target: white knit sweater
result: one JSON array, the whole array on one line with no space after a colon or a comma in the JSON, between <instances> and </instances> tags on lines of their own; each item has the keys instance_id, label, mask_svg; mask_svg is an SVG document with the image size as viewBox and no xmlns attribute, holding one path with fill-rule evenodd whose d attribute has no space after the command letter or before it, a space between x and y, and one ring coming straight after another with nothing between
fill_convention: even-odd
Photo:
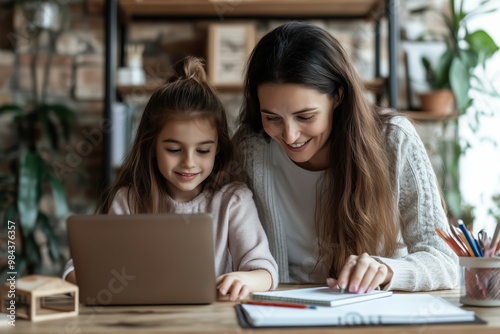
<instances>
[{"instance_id":1,"label":"white knit sweater","mask_svg":"<svg viewBox=\"0 0 500 334\"><path fill-rule=\"evenodd\" d=\"M435 232L434 226L447 230L448 226L446 215L443 209L435 175L422 142L411 123L404 117L398 116L393 118L386 131L388 154L391 164L391 173L394 178L395 196L401 217L401 248L395 258L373 257L391 268L394 273L392 280L384 289L389 290L422 291L455 288L458 281L458 258L449 247ZM281 214L275 204L277 195L275 184L276 180L270 167L271 147L261 134L254 134L249 131L240 137L237 143L244 159L244 167L248 174L261 220L268 237L271 251L278 264L280 282L291 282L288 265L287 243Z\"/></svg>"}]
</instances>

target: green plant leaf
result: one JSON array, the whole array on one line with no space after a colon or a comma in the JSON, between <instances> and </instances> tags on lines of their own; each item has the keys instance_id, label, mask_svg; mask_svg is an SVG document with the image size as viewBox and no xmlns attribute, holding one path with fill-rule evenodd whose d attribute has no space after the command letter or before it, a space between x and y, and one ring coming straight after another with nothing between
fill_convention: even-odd
<instances>
[{"instance_id":1,"label":"green plant leaf","mask_svg":"<svg viewBox=\"0 0 500 334\"><path fill-rule=\"evenodd\" d=\"M20 216L21 223L26 234L28 235L32 233L34 229L38 215L39 195L38 191L40 183L40 166L41 160L39 156L35 153L25 151L21 156L18 186L18 194L17 205Z\"/></svg>"},{"instance_id":2,"label":"green plant leaf","mask_svg":"<svg viewBox=\"0 0 500 334\"><path fill-rule=\"evenodd\" d=\"M45 107L41 107L40 109L39 107L40 115L40 119L43 125L44 131L44 136L47 137L48 141L50 142L51 146L54 150L58 150L59 146L59 137L58 133L57 128L49 116L49 109Z\"/></svg>"},{"instance_id":3,"label":"green plant leaf","mask_svg":"<svg viewBox=\"0 0 500 334\"><path fill-rule=\"evenodd\" d=\"M440 57L436 66L435 75L435 81L432 85L434 89L443 89L450 88L450 79L449 75L452 62L454 58L453 50L447 49Z\"/></svg>"},{"instance_id":4,"label":"green plant leaf","mask_svg":"<svg viewBox=\"0 0 500 334\"><path fill-rule=\"evenodd\" d=\"M0 106L0 114L11 112L17 115L22 114L24 110L24 109L17 105L13 104L5 104L7 105Z\"/></svg>"},{"instance_id":5,"label":"green plant leaf","mask_svg":"<svg viewBox=\"0 0 500 334\"><path fill-rule=\"evenodd\" d=\"M68 213L68 208L65 190L61 181L49 171L49 167L45 165L46 170L48 174L48 180L52 190L52 192L56 214L58 218L63 218L67 217Z\"/></svg>"},{"instance_id":6,"label":"green plant leaf","mask_svg":"<svg viewBox=\"0 0 500 334\"><path fill-rule=\"evenodd\" d=\"M40 214L40 225L42 230L45 234L47 238L47 241L49 253L50 256L53 261L57 262L61 259L61 255L59 249L59 244L53 228L50 222L48 217L44 214Z\"/></svg>"},{"instance_id":7,"label":"green plant leaf","mask_svg":"<svg viewBox=\"0 0 500 334\"><path fill-rule=\"evenodd\" d=\"M63 132L66 140L69 140L71 136L71 124L75 119L75 115L73 111L67 107L63 105L59 104L53 104L48 106L54 113L58 119L63 129Z\"/></svg>"},{"instance_id":8,"label":"green plant leaf","mask_svg":"<svg viewBox=\"0 0 500 334\"><path fill-rule=\"evenodd\" d=\"M479 59L478 55L475 51L471 49L466 49L468 50L459 50L458 55L459 58L467 69L468 69L469 73L471 73L470 69L474 69L478 64Z\"/></svg>"},{"instance_id":9,"label":"green plant leaf","mask_svg":"<svg viewBox=\"0 0 500 334\"><path fill-rule=\"evenodd\" d=\"M469 70L463 63L459 58L454 58L450 68L450 84L456 100L458 108L460 113L463 114L470 98L468 94L469 94L470 84L470 80L471 76Z\"/></svg>"},{"instance_id":10,"label":"green plant leaf","mask_svg":"<svg viewBox=\"0 0 500 334\"><path fill-rule=\"evenodd\" d=\"M473 33L465 35L465 38L473 51L477 54L483 54L483 57L488 58L492 56L496 52L500 49L499 48L489 34L482 30L478 30Z\"/></svg>"}]
</instances>

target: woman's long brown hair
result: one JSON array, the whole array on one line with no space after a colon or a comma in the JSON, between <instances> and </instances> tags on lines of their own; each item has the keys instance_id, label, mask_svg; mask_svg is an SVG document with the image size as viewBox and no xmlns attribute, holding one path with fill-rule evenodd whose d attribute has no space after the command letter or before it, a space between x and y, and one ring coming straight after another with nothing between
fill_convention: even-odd
<instances>
[{"instance_id":1,"label":"woman's long brown hair","mask_svg":"<svg viewBox=\"0 0 500 334\"><path fill-rule=\"evenodd\" d=\"M107 213L117 192L121 189L126 189L131 213L153 213L168 212L169 208L166 205L167 192L166 181L158 169L155 154L157 138L166 122L173 118L208 119L217 130L218 138L218 151L216 155L214 167L211 174L204 182L204 189L211 191L216 191L229 182L242 179L244 175L234 172L236 168L234 149L230 139L225 111L221 102L215 90L208 82L203 63L199 58L188 57L175 64L171 73L164 84L153 93L145 108L132 146L112 185L99 201L96 209L97 213Z\"/></svg>"},{"instance_id":2,"label":"woman's long brown hair","mask_svg":"<svg viewBox=\"0 0 500 334\"><path fill-rule=\"evenodd\" d=\"M235 137L236 141L242 138L246 127L257 133L263 133L257 87L265 83L290 83L302 85L328 95L331 99L338 98L342 101L333 112L332 132L329 137L329 165L318 187L315 216L319 250L319 258L317 264L325 268L332 277L336 277L349 255L366 252L371 255L394 256L397 246L399 216L386 146L385 129L394 113L381 111L370 106L365 99L361 83L343 48L338 41L325 31L311 24L292 22L279 27L263 37L253 51L248 62L245 80L244 103L240 117L240 128Z\"/></svg>"}]
</instances>

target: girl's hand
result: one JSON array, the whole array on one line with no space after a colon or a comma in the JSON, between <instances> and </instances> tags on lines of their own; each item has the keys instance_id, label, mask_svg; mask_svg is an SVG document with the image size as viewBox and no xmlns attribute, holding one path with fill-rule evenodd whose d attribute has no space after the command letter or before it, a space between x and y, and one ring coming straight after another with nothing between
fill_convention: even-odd
<instances>
[{"instance_id":1,"label":"girl's hand","mask_svg":"<svg viewBox=\"0 0 500 334\"><path fill-rule=\"evenodd\" d=\"M218 292L220 296L225 296L229 293L229 300L234 301L248 297L249 293L251 292L249 287L246 282L245 277L245 273L239 272L234 272L222 275L216 278L216 287Z\"/></svg>"},{"instance_id":2,"label":"girl's hand","mask_svg":"<svg viewBox=\"0 0 500 334\"><path fill-rule=\"evenodd\" d=\"M370 292L379 286L389 283L393 276L393 272L390 268L370 257L367 253L364 253L359 256L355 255L350 255L343 267L339 275L337 280L330 278L327 279L327 283L329 287L337 287L353 293L361 293Z\"/></svg>"}]
</instances>

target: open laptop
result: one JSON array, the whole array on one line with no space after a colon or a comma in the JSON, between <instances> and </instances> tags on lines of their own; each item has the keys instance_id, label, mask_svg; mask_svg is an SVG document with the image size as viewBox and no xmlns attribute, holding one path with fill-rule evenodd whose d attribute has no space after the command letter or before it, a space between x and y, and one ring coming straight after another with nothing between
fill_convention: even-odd
<instances>
[{"instance_id":1,"label":"open laptop","mask_svg":"<svg viewBox=\"0 0 500 334\"><path fill-rule=\"evenodd\" d=\"M213 233L212 220L209 214L178 215L174 214L140 214L138 215L75 215L68 218L67 224L70 248L78 286L80 303L87 305L208 304L216 299Z\"/></svg>"}]
</instances>

